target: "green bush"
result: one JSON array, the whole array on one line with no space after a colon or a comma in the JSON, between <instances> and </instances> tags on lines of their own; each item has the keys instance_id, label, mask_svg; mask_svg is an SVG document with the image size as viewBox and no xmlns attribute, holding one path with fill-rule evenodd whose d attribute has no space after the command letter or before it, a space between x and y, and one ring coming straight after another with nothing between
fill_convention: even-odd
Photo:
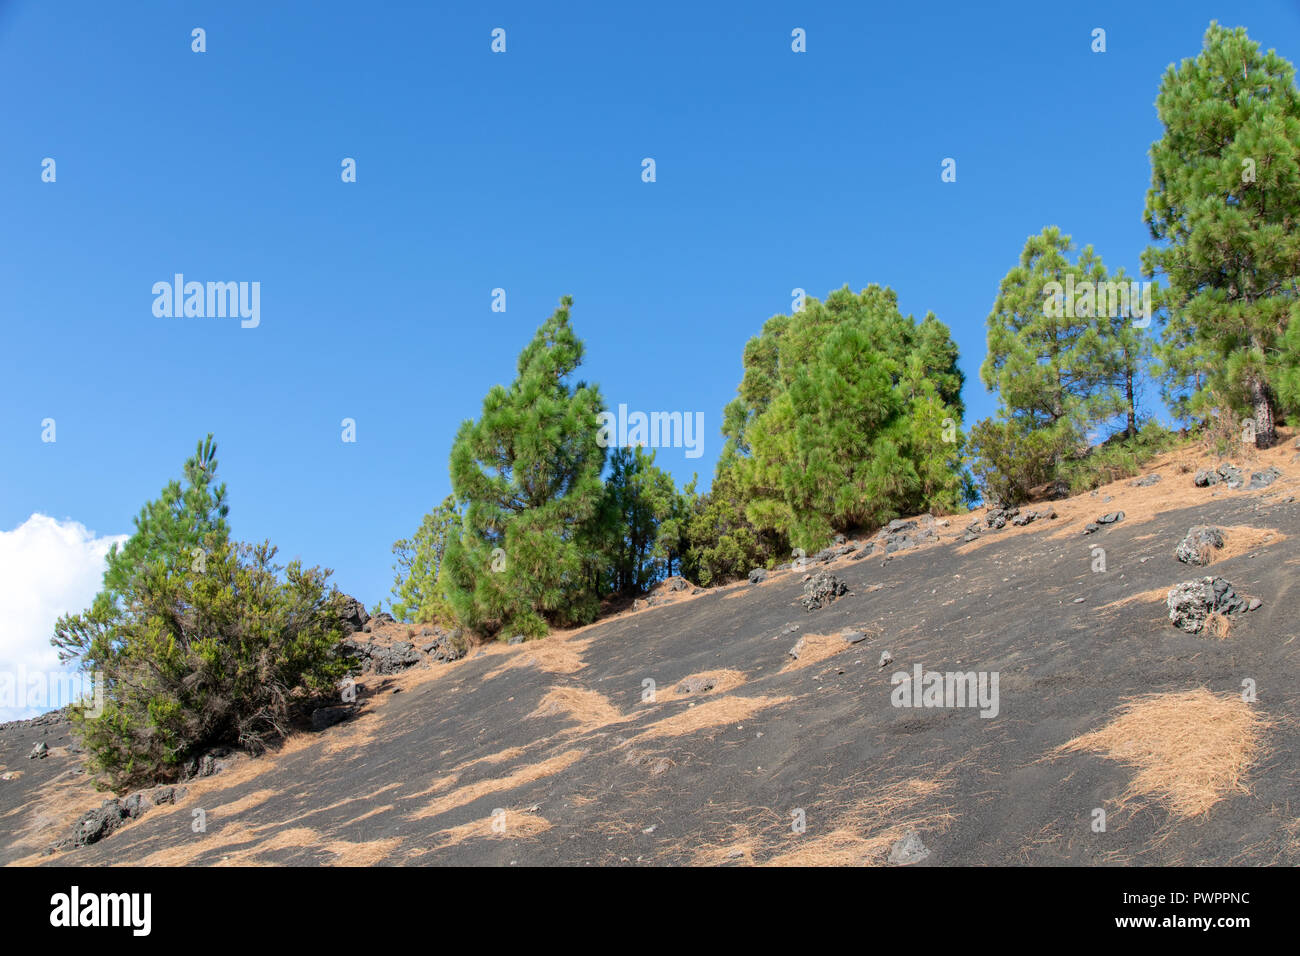
<instances>
[{"instance_id":1,"label":"green bush","mask_svg":"<svg viewBox=\"0 0 1300 956\"><path fill-rule=\"evenodd\" d=\"M172 481L135 518L135 532L123 547L109 552L103 588L87 611L59 618L52 641L63 661L72 661L92 676L105 701L102 715L94 716L75 706L70 715L88 753L90 770L103 774L114 789L173 777L186 760L212 745L229 744L256 751L287 730L292 705L299 697L330 688L348 667L334 652L340 637L341 596L327 585L328 571L305 569L296 561L282 569L271 564L275 551L269 544L253 547L229 542L224 485L215 485L216 447L210 434L184 466L184 482Z\"/></svg>"},{"instance_id":2,"label":"green bush","mask_svg":"<svg viewBox=\"0 0 1300 956\"><path fill-rule=\"evenodd\" d=\"M782 535L757 528L746 518L744 497L737 485L735 469L721 462L709 492L695 499L691 513L685 523L685 544L681 563L683 576L702 586L714 586L744 576L755 567L769 567L790 557L789 542Z\"/></svg>"},{"instance_id":3,"label":"green bush","mask_svg":"<svg viewBox=\"0 0 1300 956\"><path fill-rule=\"evenodd\" d=\"M824 302L809 297L802 312L771 317L744 350L744 373L737 396L724 412L724 431L748 525L810 551L824 547L835 533L876 527L902 514L960 509L968 493L962 469L962 375L949 329L930 314L920 322L900 312L894 291L874 284L856 295L846 287L831 293Z\"/></svg>"},{"instance_id":4,"label":"green bush","mask_svg":"<svg viewBox=\"0 0 1300 956\"><path fill-rule=\"evenodd\" d=\"M271 563L276 550L268 544L253 546L218 541L214 535L201 571L161 567L148 569L141 575L121 616L95 640L93 651L105 692L104 713L95 720L74 707L73 718L87 751L90 770L104 774L116 790L175 777L184 762L214 744L235 745L256 753L288 731L294 704L314 693L330 691L347 670L347 661L335 652L342 633L339 623L341 596L327 585L328 572L292 562L284 569Z\"/></svg>"},{"instance_id":5,"label":"green bush","mask_svg":"<svg viewBox=\"0 0 1300 956\"><path fill-rule=\"evenodd\" d=\"M1156 421L1149 421L1141 427L1137 435L1127 439L1122 432L1111 439L1088 450L1086 455L1063 463L1061 473L1072 494L1082 493L1114 481L1137 475L1143 466L1155 456L1176 444L1178 437Z\"/></svg>"},{"instance_id":6,"label":"green bush","mask_svg":"<svg viewBox=\"0 0 1300 956\"><path fill-rule=\"evenodd\" d=\"M1056 477L1057 461L1072 443L1070 434L1060 429L1045 428L1034 430L1023 427L1020 422L989 418L977 423L970 432L971 467L980 493L985 503L1006 506L1018 504L1028 499L1031 489Z\"/></svg>"}]
</instances>

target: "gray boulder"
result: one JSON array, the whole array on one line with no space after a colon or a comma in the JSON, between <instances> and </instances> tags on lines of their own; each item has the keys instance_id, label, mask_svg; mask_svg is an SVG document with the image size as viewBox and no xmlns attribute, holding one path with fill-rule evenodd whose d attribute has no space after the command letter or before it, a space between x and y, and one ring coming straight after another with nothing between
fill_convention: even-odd
<instances>
[{"instance_id":1,"label":"gray boulder","mask_svg":"<svg viewBox=\"0 0 1300 956\"><path fill-rule=\"evenodd\" d=\"M340 620L343 626L345 636L361 630L368 622L370 617L363 604L355 598L344 594L340 614Z\"/></svg>"},{"instance_id":2,"label":"gray boulder","mask_svg":"<svg viewBox=\"0 0 1300 956\"><path fill-rule=\"evenodd\" d=\"M916 830L909 830L900 840L896 841L889 853L889 862L896 865L909 865L923 861L930 856L930 851L922 842Z\"/></svg>"},{"instance_id":3,"label":"gray boulder","mask_svg":"<svg viewBox=\"0 0 1300 956\"><path fill-rule=\"evenodd\" d=\"M1230 463L1225 462L1220 464L1216 470L1219 477L1226 484L1229 489L1235 489L1241 487L1244 482L1244 478L1240 469Z\"/></svg>"},{"instance_id":4,"label":"gray boulder","mask_svg":"<svg viewBox=\"0 0 1300 956\"><path fill-rule=\"evenodd\" d=\"M1200 566L1209 564L1212 559L1212 550L1224 547L1224 538L1222 532L1215 526L1193 526L1175 549L1175 558L1184 563Z\"/></svg>"},{"instance_id":5,"label":"gray boulder","mask_svg":"<svg viewBox=\"0 0 1300 956\"><path fill-rule=\"evenodd\" d=\"M1262 471L1252 473L1250 481L1246 486L1248 490L1254 490L1266 487L1283 475L1276 467L1271 467Z\"/></svg>"},{"instance_id":6,"label":"gray boulder","mask_svg":"<svg viewBox=\"0 0 1300 956\"><path fill-rule=\"evenodd\" d=\"M805 585L801 602L808 611L816 610L830 603L848 591L847 585L830 572L822 571L813 576Z\"/></svg>"},{"instance_id":7,"label":"gray boulder","mask_svg":"<svg viewBox=\"0 0 1300 956\"><path fill-rule=\"evenodd\" d=\"M687 678L677 685L677 690L682 693L689 694L694 694L706 692L712 689L716 686L716 680L711 677L696 676Z\"/></svg>"},{"instance_id":8,"label":"gray boulder","mask_svg":"<svg viewBox=\"0 0 1300 956\"><path fill-rule=\"evenodd\" d=\"M1258 599L1246 598L1236 593L1231 584L1223 578L1207 576L1197 580L1183 582L1171 588L1166 599L1170 620L1178 628L1189 634L1201 633L1210 614L1219 613L1231 619L1263 605Z\"/></svg>"}]
</instances>

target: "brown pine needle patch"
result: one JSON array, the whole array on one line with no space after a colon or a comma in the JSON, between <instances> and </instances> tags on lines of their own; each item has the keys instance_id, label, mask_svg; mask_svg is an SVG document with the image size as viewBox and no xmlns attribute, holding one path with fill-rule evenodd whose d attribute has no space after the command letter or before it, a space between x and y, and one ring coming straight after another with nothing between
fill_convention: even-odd
<instances>
[{"instance_id":1,"label":"brown pine needle patch","mask_svg":"<svg viewBox=\"0 0 1300 956\"><path fill-rule=\"evenodd\" d=\"M213 865L220 866L240 866L259 863L266 865L268 861L260 861L256 859L259 855L284 849L296 849L318 845L322 842L318 831L304 827L294 827L276 832L249 847L237 850Z\"/></svg>"},{"instance_id":2,"label":"brown pine needle patch","mask_svg":"<svg viewBox=\"0 0 1300 956\"><path fill-rule=\"evenodd\" d=\"M358 843L344 840L327 841L323 847L336 856L330 865L353 867L373 866L392 855L403 842L402 838L396 837Z\"/></svg>"},{"instance_id":3,"label":"brown pine needle patch","mask_svg":"<svg viewBox=\"0 0 1300 956\"><path fill-rule=\"evenodd\" d=\"M663 737L676 737L745 720L766 709L793 700L791 696L769 697L738 697L729 695L702 703L650 724L636 737L638 741Z\"/></svg>"},{"instance_id":4,"label":"brown pine needle patch","mask_svg":"<svg viewBox=\"0 0 1300 956\"><path fill-rule=\"evenodd\" d=\"M480 764L495 764L509 761L521 756L529 749L542 741L537 741L532 744L512 747L490 754L465 761L452 769L458 773Z\"/></svg>"},{"instance_id":5,"label":"brown pine needle patch","mask_svg":"<svg viewBox=\"0 0 1300 956\"><path fill-rule=\"evenodd\" d=\"M1216 611L1209 614L1203 626L1202 633L1220 640L1226 639L1231 631L1232 623L1226 615Z\"/></svg>"},{"instance_id":6,"label":"brown pine needle patch","mask_svg":"<svg viewBox=\"0 0 1300 956\"><path fill-rule=\"evenodd\" d=\"M210 815L214 817L220 816L224 817L236 815L261 804L271 797L276 795L277 791L269 789L261 789L253 792L231 802L217 807L210 811Z\"/></svg>"},{"instance_id":7,"label":"brown pine needle patch","mask_svg":"<svg viewBox=\"0 0 1300 956\"><path fill-rule=\"evenodd\" d=\"M746 676L743 672L732 669L720 669L695 673L675 682L665 689L656 691L655 700L647 703L653 704L688 699L699 699L708 695L715 696L724 694L741 686L746 682ZM681 686L688 681L707 681L712 680L714 686L706 691L691 693Z\"/></svg>"},{"instance_id":8,"label":"brown pine needle patch","mask_svg":"<svg viewBox=\"0 0 1300 956\"><path fill-rule=\"evenodd\" d=\"M853 647L837 633L832 635L805 634L795 642L801 645L798 658L788 660L779 673L786 673L805 668Z\"/></svg>"},{"instance_id":9,"label":"brown pine needle patch","mask_svg":"<svg viewBox=\"0 0 1300 956\"><path fill-rule=\"evenodd\" d=\"M160 866L167 867L189 865L206 852L219 848L249 845L249 853L257 849L258 830L236 820L215 833L191 834L184 843L156 851L137 861L113 863L117 866L139 866L143 867Z\"/></svg>"},{"instance_id":10,"label":"brown pine needle patch","mask_svg":"<svg viewBox=\"0 0 1300 956\"><path fill-rule=\"evenodd\" d=\"M330 729L324 747L324 754L335 754L363 747L375 741L380 721L378 714L372 710Z\"/></svg>"},{"instance_id":11,"label":"brown pine needle patch","mask_svg":"<svg viewBox=\"0 0 1300 956\"><path fill-rule=\"evenodd\" d=\"M427 796L447 789L456 784L459 780L461 775L458 773L451 773L435 778L426 789L409 794L404 795L405 799Z\"/></svg>"},{"instance_id":12,"label":"brown pine needle patch","mask_svg":"<svg viewBox=\"0 0 1300 956\"><path fill-rule=\"evenodd\" d=\"M597 692L573 686L554 686L544 696L536 709L527 716L532 719L556 716L564 716L576 722L580 731L587 732L627 719L607 698Z\"/></svg>"},{"instance_id":13,"label":"brown pine needle patch","mask_svg":"<svg viewBox=\"0 0 1300 956\"><path fill-rule=\"evenodd\" d=\"M1259 548L1279 543L1287 539L1287 535L1275 529L1257 528L1246 526L1224 526L1220 528L1224 538L1224 548L1209 548L1209 563L1223 561L1255 550Z\"/></svg>"},{"instance_id":14,"label":"brown pine needle patch","mask_svg":"<svg viewBox=\"0 0 1300 956\"><path fill-rule=\"evenodd\" d=\"M436 817L448 811L468 804L490 794L507 792L561 772L581 759L588 751L575 749L519 769L504 777L483 780L457 788L415 812L412 816L417 819Z\"/></svg>"},{"instance_id":15,"label":"brown pine needle patch","mask_svg":"<svg viewBox=\"0 0 1300 956\"><path fill-rule=\"evenodd\" d=\"M519 811L506 811L503 819L493 816L456 827L441 830L432 835L437 843L429 849L436 850L458 845L470 839L478 838L511 840L531 838L550 829L553 825L543 817L535 813Z\"/></svg>"},{"instance_id":16,"label":"brown pine needle patch","mask_svg":"<svg viewBox=\"0 0 1300 956\"><path fill-rule=\"evenodd\" d=\"M1170 590L1168 586L1135 593L1104 605L1098 606L1095 611L1103 611L1136 604L1148 604L1163 603L1166 599Z\"/></svg>"},{"instance_id":17,"label":"brown pine needle patch","mask_svg":"<svg viewBox=\"0 0 1300 956\"><path fill-rule=\"evenodd\" d=\"M797 841L794 847L766 861L766 866L856 866L883 864L892 846L910 830L918 830L924 842L928 836L945 830L957 818L945 808L933 805L932 799L945 791L950 783L945 770L934 778L916 778L899 781L883 787L874 787L868 780L859 780L857 786L870 790L869 796L847 801L846 810L825 825L810 811L806 834L791 835L785 839ZM838 797L828 803L834 807L842 801Z\"/></svg>"},{"instance_id":18,"label":"brown pine needle patch","mask_svg":"<svg viewBox=\"0 0 1300 956\"><path fill-rule=\"evenodd\" d=\"M581 656L595 637L577 638L575 632L557 632L543 638L524 642L512 648L503 664L483 676L483 680L490 680L508 671L522 667L535 667L548 673L559 674L569 674L577 672L587 665Z\"/></svg>"},{"instance_id":19,"label":"brown pine needle patch","mask_svg":"<svg viewBox=\"0 0 1300 956\"><path fill-rule=\"evenodd\" d=\"M1053 751L1053 757L1069 753L1096 753L1134 768L1137 772L1121 802L1148 799L1163 804L1176 818L1191 818L1204 814L1231 792L1250 793L1244 781L1248 769L1263 755L1263 735L1273 724L1234 693L1216 694L1203 687L1192 691L1161 693L1126 699L1114 718L1100 729L1075 738Z\"/></svg>"}]
</instances>

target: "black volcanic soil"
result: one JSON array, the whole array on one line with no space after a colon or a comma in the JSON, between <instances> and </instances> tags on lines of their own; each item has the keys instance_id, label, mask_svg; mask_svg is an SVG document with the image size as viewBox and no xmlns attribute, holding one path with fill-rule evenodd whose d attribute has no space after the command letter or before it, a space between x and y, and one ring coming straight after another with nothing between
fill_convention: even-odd
<instances>
[{"instance_id":1,"label":"black volcanic soil","mask_svg":"<svg viewBox=\"0 0 1300 956\"><path fill-rule=\"evenodd\" d=\"M103 797L90 789L60 722L0 727L0 771L22 774L0 783L0 861L11 864L431 864L516 865L884 863L899 837L914 830L931 854L918 865L1027 864L1300 864L1300 736L1291 718L1300 706L1300 645L1293 585L1300 560L1299 468L1289 443L1266 458L1288 474L1264 491L1193 489L1187 454L1160 460L1161 485L1137 490L1124 481L1056 505L1059 518L960 541L970 516L951 517L939 543L892 556L844 557L826 567L849 584L849 594L812 613L800 607L804 571L775 572L762 584L735 583L515 647L493 645L456 664L421 667L390 678L366 677L362 716L192 784L178 806L157 808L96 845L45 857L39 852ZM1122 799L1134 779L1134 768L1091 752L1054 756L1054 749L1106 723L1128 696L1203 688L1238 695L1246 678L1257 685L1257 709L1276 723L1265 734L1266 751L1207 813L1184 820L1155 798ZM905 709L892 706L890 675L917 663L927 670L996 671L1000 676L1000 713L983 720L975 709ZM1264 603L1237 621L1225 639L1184 634L1169 624L1162 596L1172 584L1210 572ZM1190 525L1253 527L1261 535L1205 572L1177 563L1172 552ZM717 687L694 695L673 691L683 677L714 673ZM1084 522L1120 508L1127 519L1085 537ZM868 640L850 647L836 636L849 627L868 631ZM801 634L811 650L795 664L786 653ZM1107 831L1092 832L1093 809L1107 809ZM39 739L53 748L44 761L26 758ZM1093 572L1094 547L1106 549L1107 571ZM655 681L656 702L642 701L646 679ZM200 809L206 832L192 827Z\"/></svg>"}]
</instances>

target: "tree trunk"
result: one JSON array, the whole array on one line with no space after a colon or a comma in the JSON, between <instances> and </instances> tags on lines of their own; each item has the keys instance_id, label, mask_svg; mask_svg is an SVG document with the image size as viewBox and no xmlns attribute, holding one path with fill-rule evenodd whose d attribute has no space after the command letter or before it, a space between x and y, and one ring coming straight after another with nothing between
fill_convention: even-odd
<instances>
[{"instance_id":1,"label":"tree trunk","mask_svg":"<svg viewBox=\"0 0 1300 956\"><path fill-rule=\"evenodd\" d=\"M1135 385L1133 373L1126 373L1125 379L1127 418L1127 435L1131 438L1136 436L1137 432L1135 408Z\"/></svg>"},{"instance_id":2,"label":"tree trunk","mask_svg":"<svg viewBox=\"0 0 1300 956\"><path fill-rule=\"evenodd\" d=\"M1250 385L1254 412L1256 448L1265 449L1272 447L1276 441L1276 435L1273 402L1267 385L1256 378Z\"/></svg>"}]
</instances>

